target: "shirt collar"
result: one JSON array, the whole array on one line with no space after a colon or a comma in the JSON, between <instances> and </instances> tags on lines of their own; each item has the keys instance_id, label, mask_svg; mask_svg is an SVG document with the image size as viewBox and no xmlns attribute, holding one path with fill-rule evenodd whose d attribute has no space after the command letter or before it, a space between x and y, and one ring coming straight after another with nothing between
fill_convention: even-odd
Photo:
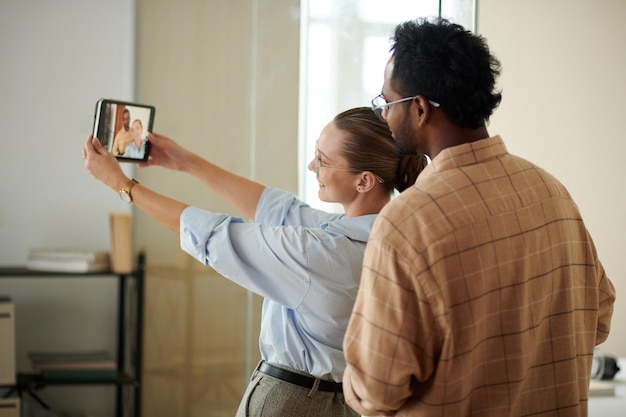
<instances>
[{"instance_id":1,"label":"shirt collar","mask_svg":"<svg viewBox=\"0 0 626 417\"><path fill-rule=\"evenodd\" d=\"M437 172L441 172L446 170L474 164L499 157L509 152L508 151L501 137L497 135L492 137L447 148L441 151L431 162L418 177L418 179L424 178Z\"/></svg>"}]
</instances>

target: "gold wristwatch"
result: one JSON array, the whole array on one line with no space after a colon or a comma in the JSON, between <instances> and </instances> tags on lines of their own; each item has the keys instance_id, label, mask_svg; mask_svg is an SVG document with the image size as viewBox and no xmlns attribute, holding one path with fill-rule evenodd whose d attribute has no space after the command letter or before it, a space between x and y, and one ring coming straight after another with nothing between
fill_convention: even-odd
<instances>
[{"instance_id":1,"label":"gold wristwatch","mask_svg":"<svg viewBox=\"0 0 626 417\"><path fill-rule=\"evenodd\" d=\"M123 201L127 203L131 203L132 202L131 189L139 182L134 179L131 179L119 192L120 197Z\"/></svg>"}]
</instances>

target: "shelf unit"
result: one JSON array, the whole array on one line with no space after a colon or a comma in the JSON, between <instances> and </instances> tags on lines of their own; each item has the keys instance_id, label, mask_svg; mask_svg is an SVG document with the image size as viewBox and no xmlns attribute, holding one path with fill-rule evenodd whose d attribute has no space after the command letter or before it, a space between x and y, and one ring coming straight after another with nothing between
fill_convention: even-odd
<instances>
[{"instance_id":1,"label":"shelf unit","mask_svg":"<svg viewBox=\"0 0 626 417\"><path fill-rule=\"evenodd\" d=\"M141 399L143 332L144 293L145 277L145 257L142 253L137 256L137 267L132 273L120 274L110 272L64 273L30 270L24 267L0 266L0 278L31 277L49 278L62 277L74 277L78 278L87 276L118 279L117 313L117 377L109 380L100 378L65 378L46 379L43 375L35 373L17 373L15 386L7 387L21 397L23 392L27 392L45 408L49 407L39 397L36 392L48 386L57 385L114 385L116 390L115 416L120 417L130 416L139 417L141 412Z\"/></svg>"}]
</instances>

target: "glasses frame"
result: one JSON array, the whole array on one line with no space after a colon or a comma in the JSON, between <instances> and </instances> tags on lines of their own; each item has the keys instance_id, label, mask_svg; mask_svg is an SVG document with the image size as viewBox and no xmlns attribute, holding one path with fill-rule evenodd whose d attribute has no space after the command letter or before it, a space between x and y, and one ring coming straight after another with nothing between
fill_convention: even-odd
<instances>
[{"instance_id":1,"label":"glasses frame","mask_svg":"<svg viewBox=\"0 0 626 417\"><path fill-rule=\"evenodd\" d=\"M390 106L398 103L407 101L412 100L422 94L418 94L410 97L407 97L389 102L388 103L382 93L372 98L371 102L372 110L380 117L384 117L382 112L388 111ZM440 107L440 103L432 100L427 100L432 106L437 108ZM379 98L385 101L385 104L377 104L375 103Z\"/></svg>"},{"instance_id":2,"label":"glasses frame","mask_svg":"<svg viewBox=\"0 0 626 417\"><path fill-rule=\"evenodd\" d=\"M320 158L316 156L314 159L315 159L316 167L317 174L319 175L319 169L322 168L336 169L339 170L355 173L355 174L359 172L358 170L352 168L336 166L334 165L330 165L323 162ZM378 182L382 184L385 181L381 177L376 174L372 173L375 177Z\"/></svg>"}]
</instances>

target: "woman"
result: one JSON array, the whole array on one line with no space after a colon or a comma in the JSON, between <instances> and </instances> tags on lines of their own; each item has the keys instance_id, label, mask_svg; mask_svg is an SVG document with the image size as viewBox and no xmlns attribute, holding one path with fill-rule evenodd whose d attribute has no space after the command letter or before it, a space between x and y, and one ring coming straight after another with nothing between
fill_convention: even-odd
<instances>
[{"instance_id":1,"label":"woman","mask_svg":"<svg viewBox=\"0 0 626 417\"><path fill-rule=\"evenodd\" d=\"M124 157L131 158L140 159L144 157L146 140L143 139L143 126L141 120L135 119L131 126L132 136L132 142L128 144L123 155Z\"/></svg>"},{"instance_id":2,"label":"woman","mask_svg":"<svg viewBox=\"0 0 626 417\"><path fill-rule=\"evenodd\" d=\"M150 134L151 156L142 166L157 165L191 174L255 222L251 223L236 217L205 211L168 198L128 179L113 156L104 150L97 139L89 138L83 150L86 168L97 178L116 191L130 188L129 196L137 207L180 236L181 247L191 255L238 284L264 297L260 337L261 363L254 373L236 416L357 416L343 401L341 381L345 365L342 349L343 338L358 288L363 254L371 227L378 212L389 201L395 187L400 191L413 184L425 164L425 157L402 158L395 152L393 140L386 124L367 106L339 113L322 131L317 142L315 156L307 168L317 174L320 200L341 203L346 214L332 214L311 208L290 193L265 186L222 169L159 134Z\"/></svg>"}]
</instances>

